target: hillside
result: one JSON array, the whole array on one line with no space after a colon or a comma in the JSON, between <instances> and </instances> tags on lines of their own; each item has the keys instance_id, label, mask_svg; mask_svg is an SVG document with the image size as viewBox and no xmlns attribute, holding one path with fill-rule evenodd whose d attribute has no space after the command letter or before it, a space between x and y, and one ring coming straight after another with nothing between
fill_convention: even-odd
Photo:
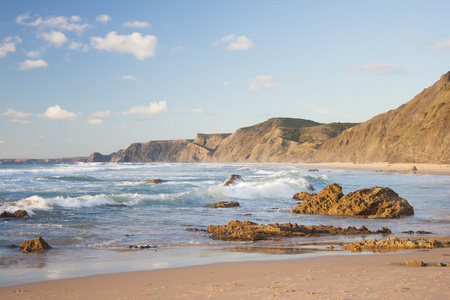
<instances>
[{"instance_id":1,"label":"hillside","mask_svg":"<svg viewBox=\"0 0 450 300\"><path fill-rule=\"evenodd\" d=\"M325 142L313 156L312 162L343 162L366 163L375 162L408 163L425 163L446 164L450 163L450 72L445 74L432 86L424 90L410 101L395 109L379 115L365 122L346 130L340 135Z\"/></svg>"},{"instance_id":2,"label":"hillside","mask_svg":"<svg viewBox=\"0 0 450 300\"><path fill-rule=\"evenodd\" d=\"M288 118L272 118L262 123L239 129L234 134L200 134L193 140L152 141L143 143L134 143L127 148L108 155L103 155L99 153L93 153L87 158L86 162L223 162L291 162L308 161L324 141L336 136L344 130L356 124L349 123L340 123L322 124L308 120Z\"/></svg>"}]
</instances>

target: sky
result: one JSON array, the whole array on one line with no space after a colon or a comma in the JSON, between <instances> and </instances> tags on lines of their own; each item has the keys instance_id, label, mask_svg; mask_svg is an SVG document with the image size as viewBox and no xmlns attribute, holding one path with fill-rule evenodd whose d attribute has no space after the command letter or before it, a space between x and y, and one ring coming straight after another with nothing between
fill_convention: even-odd
<instances>
[{"instance_id":1,"label":"sky","mask_svg":"<svg viewBox=\"0 0 450 300\"><path fill-rule=\"evenodd\" d=\"M362 122L407 102L450 70L450 0L349 1L270 0L223 1L173 0L45 1L14 1L0 0L0 158L55 158L87 156L93 152L108 154L128 147L131 143L155 140L194 139L197 133L231 133L239 128L256 124L273 117L287 117L313 120L321 123L340 122Z\"/></svg>"}]
</instances>

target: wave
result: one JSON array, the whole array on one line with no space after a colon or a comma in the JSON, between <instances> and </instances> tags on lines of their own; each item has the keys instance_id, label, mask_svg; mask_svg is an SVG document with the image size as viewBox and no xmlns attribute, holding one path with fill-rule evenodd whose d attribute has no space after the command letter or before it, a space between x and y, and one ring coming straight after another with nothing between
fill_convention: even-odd
<instances>
[{"instance_id":1,"label":"wave","mask_svg":"<svg viewBox=\"0 0 450 300\"><path fill-rule=\"evenodd\" d=\"M67 181L78 181L85 182L100 181L100 179L91 176L83 175L69 175L65 176L49 176L37 178L38 179L56 180Z\"/></svg>"},{"instance_id":2,"label":"wave","mask_svg":"<svg viewBox=\"0 0 450 300\"><path fill-rule=\"evenodd\" d=\"M290 199L296 193L300 191L308 191L309 183L305 178L278 178L278 179L259 182L243 182L234 186L221 186L211 187L205 191L207 194L215 198L234 198L247 199L270 198L285 198Z\"/></svg>"}]
</instances>

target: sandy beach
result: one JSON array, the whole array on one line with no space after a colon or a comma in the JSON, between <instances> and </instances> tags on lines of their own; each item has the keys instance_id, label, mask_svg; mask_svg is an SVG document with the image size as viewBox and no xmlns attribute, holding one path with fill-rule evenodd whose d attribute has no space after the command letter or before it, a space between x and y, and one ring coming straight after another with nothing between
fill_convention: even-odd
<instances>
[{"instance_id":1,"label":"sandy beach","mask_svg":"<svg viewBox=\"0 0 450 300\"><path fill-rule=\"evenodd\" d=\"M253 262L226 263L126 273L106 274L76 278L37 282L0 288L0 299L45 299L49 298L62 299L155 299L174 298L197 299L298 299L352 299L356 298L377 299L450 299L450 267L418 267L391 265L396 262L423 261L427 263L450 263L450 248L427 250L412 250L379 254L366 253L362 254L324 256L292 260ZM416 174L450 175L450 165L410 164L389 164L385 163L365 164L339 163L307 164L313 168L341 168L370 170L376 172L415 173L410 171L412 165L417 168ZM424 236L442 241L449 240L449 236Z\"/></svg>"},{"instance_id":2,"label":"sandy beach","mask_svg":"<svg viewBox=\"0 0 450 300\"><path fill-rule=\"evenodd\" d=\"M1 299L67 299L71 298L86 299L153 299L174 298L197 299L297 299L351 299L355 298L378 299L448 299L450 295L450 267L418 267L391 265L396 262L420 261L450 263L450 248L428 250L413 250L400 253L356 255L330 256L284 261L236 263L217 264L182 268L92 276L73 279L50 281L0 288Z\"/></svg>"},{"instance_id":3,"label":"sandy beach","mask_svg":"<svg viewBox=\"0 0 450 300\"><path fill-rule=\"evenodd\" d=\"M403 173L418 174L441 175L450 175L450 165L446 164L428 164L406 163L398 163L392 164L385 162L374 163L360 164L346 163L336 162L329 162L325 163L314 163L310 165L316 167L334 168L345 169L349 169L370 170L376 172L388 172ZM414 166L418 170L411 170Z\"/></svg>"}]
</instances>

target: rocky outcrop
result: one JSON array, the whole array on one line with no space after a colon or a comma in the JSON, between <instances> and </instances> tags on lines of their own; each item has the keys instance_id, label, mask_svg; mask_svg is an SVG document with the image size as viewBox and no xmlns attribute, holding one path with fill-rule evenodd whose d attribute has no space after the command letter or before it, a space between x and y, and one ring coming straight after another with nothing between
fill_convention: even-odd
<instances>
[{"instance_id":1,"label":"rocky outcrop","mask_svg":"<svg viewBox=\"0 0 450 300\"><path fill-rule=\"evenodd\" d=\"M41 237L39 237L34 240L30 240L22 242L19 246L23 253L27 253L35 251L41 251L51 249L53 248Z\"/></svg>"},{"instance_id":2,"label":"rocky outcrop","mask_svg":"<svg viewBox=\"0 0 450 300\"><path fill-rule=\"evenodd\" d=\"M160 184L166 182L167 182L167 180L157 179L153 179L148 181L144 184Z\"/></svg>"},{"instance_id":3,"label":"rocky outcrop","mask_svg":"<svg viewBox=\"0 0 450 300\"><path fill-rule=\"evenodd\" d=\"M345 250L349 250L353 252L358 252L364 249L404 249L427 248L429 249L434 248L450 247L450 242L441 242L434 240L427 240L423 239L417 240L411 240L407 238L402 238L400 239L396 237L391 237L384 240L378 240L364 241L352 243L347 244L343 249Z\"/></svg>"},{"instance_id":4,"label":"rocky outcrop","mask_svg":"<svg viewBox=\"0 0 450 300\"><path fill-rule=\"evenodd\" d=\"M205 207L210 208L223 208L238 207L240 204L238 202L234 201L221 201L213 204L209 204L205 205Z\"/></svg>"},{"instance_id":5,"label":"rocky outcrop","mask_svg":"<svg viewBox=\"0 0 450 300\"><path fill-rule=\"evenodd\" d=\"M13 213L10 213L5 211L0 214L0 218L12 217L15 218L29 218L27 211L23 210L18 210Z\"/></svg>"},{"instance_id":6,"label":"rocky outcrop","mask_svg":"<svg viewBox=\"0 0 450 300\"><path fill-rule=\"evenodd\" d=\"M313 193L297 193L294 197L302 202L291 210L291 213L308 214L345 215L373 218L397 218L414 214L414 209L405 199L400 197L392 189L385 187L373 187L369 189L360 189L354 192L349 193L345 196L342 192L342 187L335 183L327 186L317 194Z\"/></svg>"},{"instance_id":7,"label":"rocky outcrop","mask_svg":"<svg viewBox=\"0 0 450 300\"><path fill-rule=\"evenodd\" d=\"M223 186L237 185L238 184L244 181L241 176L236 174L232 174L226 181L221 184Z\"/></svg>"},{"instance_id":8,"label":"rocky outcrop","mask_svg":"<svg viewBox=\"0 0 450 300\"><path fill-rule=\"evenodd\" d=\"M365 122L346 130L336 137L325 142L313 156L312 162L349 162L362 163L379 162L402 163L427 163L446 164L450 163L450 115L450 72L445 74L432 86L424 90L410 101L395 109L379 115Z\"/></svg>"},{"instance_id":9,"label":"rocky outcrop","mask_svg":"<svg viewBox=\"0 0 450 300\"><path fill-rule=\"evenodd\" d=\"M263 225L248 221L230 221L225 225L208 225L207 232L212 234L210 238L222 240L250 240L248 241L262 240L277 237L311 236L317 236L323 234L329 234L333 235L337 234L348 235L360 234L391 233L390 229L384 228L375 232L369 230L364 226L358 229L352 226L345 229L339 227L318 225L317 227L313 225L307 226L288 223L279 225L278 223Z\"/></svg>"},{"instance_id":10,"label":"rocky outcrop","mask_svg":"<svg viewBox=\"0 0 450 300\"><path fill-rule=\"evenodd\" d=\"M324 141L334 137L344 130L356 124L349 123L340 123L322 124L308 120L288 118L273 118L256 125L239 129L234 134L200 134L193 140L155 141L131 144L128 148L109 155L103 155L99 153L92 153L85 162L103 162L107 161L114 162L291 162L308 161Z\"/></svg>"}]
</instances>

